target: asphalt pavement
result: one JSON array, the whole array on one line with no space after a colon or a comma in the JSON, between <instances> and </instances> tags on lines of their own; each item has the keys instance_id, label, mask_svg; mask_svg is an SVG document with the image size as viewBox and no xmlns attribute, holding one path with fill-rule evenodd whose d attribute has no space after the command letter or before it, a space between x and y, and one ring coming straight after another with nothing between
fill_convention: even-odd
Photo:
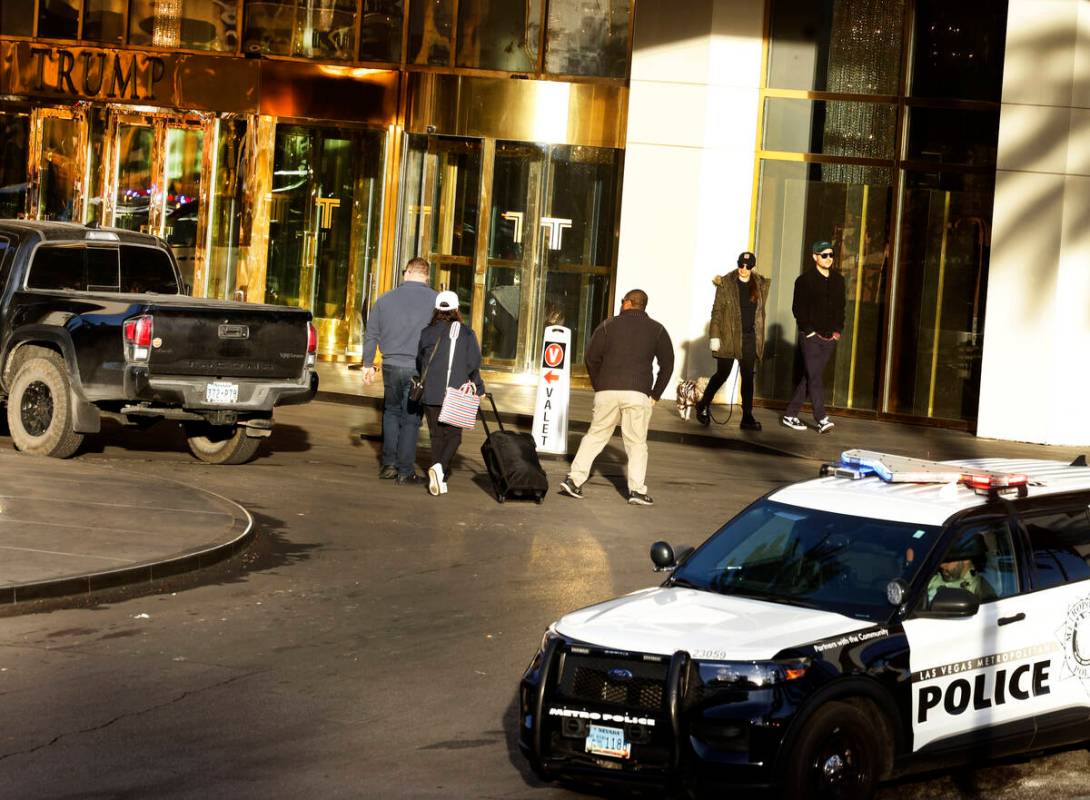
<instances>
[{"instance_id":1,"label":"asphalt pavement","mask_svg":"<svg viewBox=\"0 0 1090 800\"><path fill-rule=\"evenodd\" d=\"M492 500L480 455L481 430L468 433L447 496L378 480L378 442L358 435L376 430L378 409L360 404L319 402L279 412L275 432L253 463L239 467L210 467L192 459L176 426L160 424L145 432L108 426L67 464L150 483L173 481L230 498L248 510L255 522L254 540L243 552L206 568L132 588L96 592L87 601L34 604L34 612L0 618L0 709L7 723L0 732L0 796L20 798L297 798L577 798L592 794L535 780L516 750L516 684L549 622L569 610L657 583L646 551L655 539L695 545L751 500L777 486L815 474L818 462L735 445L702 446L666 441L652 443L648 485L657 505L635 508L624 503L623 452L618 438L605 449L582 502L551 493L543 505ZM1086 795L1087 751L1076 749L891 785L882 790L881 800L928 798L1072 798ZM564 460L544 463L553 487L567 471Z\"/></svg>"}]
</instances>

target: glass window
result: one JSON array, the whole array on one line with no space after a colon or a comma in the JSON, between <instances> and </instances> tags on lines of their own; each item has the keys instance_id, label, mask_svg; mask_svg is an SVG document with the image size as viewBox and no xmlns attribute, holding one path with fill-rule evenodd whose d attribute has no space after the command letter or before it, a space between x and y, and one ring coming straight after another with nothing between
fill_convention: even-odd
<instances>
[{"instance_id":1,"label":"glass window","mask_svg":"<svg viewBox=\"0 0 1090 800\"><path fill-rule=\"evenodd\" d=\"M916 0L915 29L911 89L914 96L1000 101L1001 97L1008 3L976 2L950 2L946 0Z\"/></svg>"},{"instance_id":2,"label":"glass window","mask_svg":"<svg viewBox=\"0 0 1090 800\"><path fill-rule=\"evenodd\" d=\"M29 115L0 114L0 218L17 218L26 213L27 187L27 168L29 133Z\"/></svg>"},{"instance_id":3,"label":"glass window","mask_svg":"<svg viewBox=\"0 0 1090 800\"><path fill-rule=\"evenodd\" d=\"M80 122L70 117L46 116L42 120L42 145L39 180L38 215L41 220L75 221L75 209L77 188L82 177L79 148L80 134Z\"/></svg>"},{"instance_id":4,"label":"glass window","mask_svg":"<svg viewBox=\"0 0 1090 800\"><path fill-rule=\"evenodd\" d=\"M459 37L458 66L513 71L534 71L537 67L541 18L541 0L525 0L515 3L496 3L491 0L461 0L459 7Z\"/></svg>"},{"instance_id":5,"label":"glass window","mask_svg":"<svg viewBox=\"0 0 1090 800\"><path fill-rule=\"evenodd\" d=\"M161 249L138 245L121 244L119 248L120 254L120 291L124 293L140 293L179 294L180 290L169 255Z\"/></svg>"},{"instance_id":6,"label":"glass window","mask_svg":"<svg viewBox=\"0 0 1090 800\"><path fill-rule=\"evenodd\" d=\"M454 6L453 0L412 0L409 5L408 61L415 64L448 65L451 60L451 42Z\"/></svg>"},{"instance_id":7,"label":"glass window","mask_svg":"<svg viewBox=\"0 0 1090 800\"><path fill-rule=\"evenodd\" d=\"M356 0L246 0L245 49L249 52L263 52L285 55L296 55L329 59L347 60L354 59Z\"/></svg>"},{"instance_id":8,"label":"glass window","mask_svg":"<svg viewBox=\"0 0 1090 800\"><path fill-rule=\"evenodd\" d=\"M109 43L122 43L124 39L124 20L127 0L84 0L84 22L82 35L84 39Z\"/></svg>"},{"instance_id":9,"label":"glass window","mask_svg":"<svg viewBox=\"0 0 1090 800\"><path fill-rule=\"evenodd\" d=\"M978 405L994 184L994 174L905 172L902 208L899 263L888 411L941 419L975 419Z\"/></svg>"},{"instance_id":10,"label":"glass window","mask_svg":"<svg viewBox=\"0 0 1090 800\"><path fill-rule=\"evenodd\" d=\"M110 291L117 292L120 288L120 273L118 249L114 247L100 247L88 246L85 251L85 256L87 275L87 291Z\"/></svg>"},{"instance_id":11,"label":"glass window","mask_svg":"<svg viewBox=\"0 0 1090 800\"><path fill-rule=\"evenodd\" d=\"M76 39L78 33L80 0L40 0L39 8L38 37L53 38ZM13 3L5 2L0 5L22 5L24 9L29 10L28 3Z\"/></svg>"},{"instance_id":12,"label":"glass window","mask_svg":"<svg viewBox=\"0 0 1090 800\"><path fill-rule=\"evenodd\" d=\"M855 516L793 506L766 500L756 503L722 527L677 570L673 580L708 591L826 610L856 618L878 621L888 618L893 610L886 597L886 585L897 578L911 583L927 550L938 533L939 528Z\"/></svg>"},{"instance_id":13,"label":"glass window","mask_svg":"<svg viewBox=\"0 0 1090 800\"><path fill-rule=\"evenodd\" d=\"M1033 551L1033 583L1035 589L1044 589L1070 582L1090 580L1090 517L1085 506L1070 510L1024 515L1023 519Z\"/></svg>"},{"instance_id":14,"label":"glass window","mask_svg":"<svg viewBox=\"0 0 1090 800\"><path fill-rule=\"evenodd\" d=\"M548 73L622 78L628 75L630 8L630 0L550 0L548 8L545 68Z\"/></svg>"},{"instance_id":15,"label":"glass window","mask_svg":"<svg viewBox=\"0 0 1090 800\"><path fill-rule=\"evenodd\" d=\"M193 285L198 243L197 239L201 188L201 175L204 137L202 129L190 128L168 128L166 132L165 197L164 221L162 235L173 249L185 283Z\"/></svg>"},{"instance_id":16,"label":"glass window","mask_svg":"<svg viewBox=\"0 0 1090 800\"><path fill-rule=\"evenodd\" d=\"M921 602L930 605L941 588L958 588L970 591L983 603L1018 594L1018 584L1016 562L1009 526L1006 521L996 521L971 528L958 535L942 557L938 567L929 579Z\"/></svg>"},{"instance_id":17,"label":"glass window","mask_svg":"<svg viewBox=\"0 0 1090 800\"><path fill-rule=\"evenodd\" d=\"M834 267L840 271L846 282L846 319L842 338L826 370L827 401L836 406L866 409L876 408L885 298L891 260L888 239L892 201L892 170L887 168L832 164L813 164L767 160L761 163L757 223L757 267L772 279L766 306L766 347L758 371L757 386L762 397L789 400L797 379L797 327L791 310L794 282L804 269L814 269L810 243L819 240L832 241L836 255Z\"/></svg>"},{"instance_id":18,"label":"glass window","mask_svg":"<svg viewBox=\"0 0 1090 800\"><path fill-rule=\"evenodd\" d=\"M113 225L130 230L147 232L152 198L155 182L152 176L152 154L155 137L154 129L150 125L122 124L117 127L118 155L117 180Z\"/></svg>"},{"instance_id":19,"label":"glass window","mask_svg":"<svg viewBox=\"0 0 1090 800\"><path fill-rule=\"evenodd\" d=\"M403 0L363 0L362 9L360 60L400 63L401 53L403 9Z\"/></svg>"},{"instance_id":20,"label":"glass window","mask_svg":"<svg viewBox=\"0 0 1090 800\"><path fill-rule=\"evenodd\" d=\"M245 299L246 287L237 285L239 260L241 255L239 236L241 214L244 204L246 151L249 145L246 120L221 120L218 124L218 148L212 192L213 204L209 216L211 246L207 255L207 285L199 292L205 296L223 299Z\"/></svg>"},{"instance_id":21,"label":"glass window","mask_svg":"<svg viewBox=\"0 0 1090 800\"><path fill-rule=\"evenodd\" d=\"M765 102L764 141L763 145L766 150L858 157L892 159L894 154L897 110L895 105L841 101L812 101L801 99L769 97Z\"/></svg>"},{"instance_id":22,"label":"glass window","mask_svg":"<svg viewBox=\"0 0 1090 800\"><path fill-rule=\"evenodd\" d=\"M129 24L129 44L165 48L177 48L218 51L234 50L237 43L236 25L237 11L235 3L221 3L204 0L132 0Z\"/></svg>"},{"instance_id":23,"label":"glass window","mask_svg":"<svg viewBox=\"0 0 1090 800\"><path fill-rule=\"evenodd\" d=\"M25 5L13 2L0 2L0 35L9 36L24 36L29 37L33 35L33 13L28 13L28 9Z\"/></svg>"},{"instance_id":24,"label":"glass window","mask_svg":"<svg viewBox=\"0 0 1090 800\"><path fill-rule=\"evenodd\" d=\"M898 94L901 59L904 0L775 0L772 11L768 87L861 94Z\"/></svg>"},{"instance_id":25,"label":"glass window","mask_svg":"<svg viewBox=\"0 0 1090 800\"><path fill-rule=\"evenodd\" d=\"M41 246L35 253L27 281L27 288L45 290L82 290L84 286L84 255L86 248L82 246Z\"/></svg>"},{"instance_id":26,"label":"glass window","mask_svg":"<svg viewBox=\"0 0 1090 800\"><path fill-rule=\"evenodd\" d=\"M934 161L938 163L975 166L994 166L996 162L999 122L999 110L991 111L913 107L909 109L906 160Z\"/></svg>"}]
</instances>

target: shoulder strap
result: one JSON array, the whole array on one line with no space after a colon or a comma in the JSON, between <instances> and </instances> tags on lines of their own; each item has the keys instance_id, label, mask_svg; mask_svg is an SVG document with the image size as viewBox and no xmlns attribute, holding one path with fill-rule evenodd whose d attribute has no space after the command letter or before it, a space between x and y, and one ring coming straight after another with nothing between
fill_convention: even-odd
<instances>
[{"instance_id":1,"label":"shoulder strap","mask_svg":"<svg viewBox=\"0 0 1090 800\"><path fill-rule=\"evenodd\" d=\"M441 341L441 337L438 337L432 349L432 351L424 368L420 377L422 383L426 378L427 374L434 359L438 346L439 341Z\"/></svg>"},{"instance_id":2,"label":"shoulder strap","mask_svg":"<svg viewBox=\"0 0 1090 800\"><path fill-rule=\"evenodd\" d=\"M454 321L450 324L449 333L450 343L449 348L447 377L445 386L449 386L451 372L454 352L460 332L460 323Z\"/></svg>"}]
</instances>

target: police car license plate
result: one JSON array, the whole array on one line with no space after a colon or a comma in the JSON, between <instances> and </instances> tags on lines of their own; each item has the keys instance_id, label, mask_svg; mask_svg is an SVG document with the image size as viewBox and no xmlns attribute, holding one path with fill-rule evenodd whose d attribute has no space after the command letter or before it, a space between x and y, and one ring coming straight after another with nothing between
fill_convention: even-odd
<instances>
[{"instance_id":1,"label":"police car license plate","mask_svg":"<svg viewBox=\"0 0 1090 800\"><path fill-rule=\"evenodd\" d=\"M623 729L590 724L585 744L585 750L589 753L620 758L630 758L631 744L626 742Z\"/></svg>"},{"instance_id":2,"label":"police car license plate","mask_svg":"<svg viewBox=\"0 0 1090 800\"><path fill-rule=\"evenodd\" d=\"M205 403L216 404L230 404L237 403L238 399L239 388L238 384L223 382L207 383Z\"/></svg>"}]
</instances>

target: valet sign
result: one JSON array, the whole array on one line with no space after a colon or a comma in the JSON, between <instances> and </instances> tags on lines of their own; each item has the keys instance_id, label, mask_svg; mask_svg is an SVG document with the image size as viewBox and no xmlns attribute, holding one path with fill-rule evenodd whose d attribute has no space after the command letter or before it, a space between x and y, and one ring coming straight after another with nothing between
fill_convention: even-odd
<instances>
[{"instance_id":1,"label":"valet sign","mask_svg":"<svg viewBox=\"0 0 1090 800\"><path fill-rule=\"evenodd\" d=\"M570 395L570 356L571 330L562 326L548 326L545 331L542 349L541 366L532 430L532 434L539 452L562 455L567 453L569 399Z\"/></svg>"}]
</instances>

